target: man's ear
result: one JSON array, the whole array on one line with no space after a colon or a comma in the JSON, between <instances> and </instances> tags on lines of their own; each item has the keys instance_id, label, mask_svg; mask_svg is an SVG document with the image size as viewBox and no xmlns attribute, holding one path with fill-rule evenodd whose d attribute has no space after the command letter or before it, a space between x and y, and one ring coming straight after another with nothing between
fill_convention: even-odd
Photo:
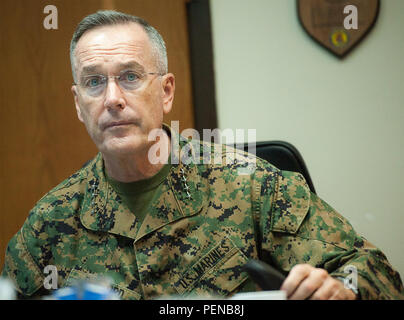
<instances>
[{"instance_id":1,"label":"man's ear","mask_svg":"<svg viewBox=\"0 0 404 320\"><path fill-rule=\"evenodd\" d=\"M78 94L76 85L73 85L71 88L72 93L73 93L75 105L78 118L81 122L84 122L81 112L81 111L78 100Z\"/></svg>"},{"instance_id":2,"label":"man's ear","mask_svg":"<svg viewBox=\"0 0 404 320\"><path fill-rule=\"evenodd\" d=\"M173 74L171 73L167 73L167 74L163 76L162 84L163 94L163 110L164 114L168 114L171 111L174 98L175 88L175 78Z\"/></svg>"}]
</instances>

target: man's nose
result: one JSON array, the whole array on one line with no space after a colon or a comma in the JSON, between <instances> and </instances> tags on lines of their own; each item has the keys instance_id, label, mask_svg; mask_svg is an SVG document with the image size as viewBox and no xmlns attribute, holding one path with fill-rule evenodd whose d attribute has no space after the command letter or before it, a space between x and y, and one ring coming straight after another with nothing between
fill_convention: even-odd
<instances>
[{"instance_id":1,"label":"man's nose","mask_svg":"<svg viewBox=\"0 0 404 320\"><path fill-rule=\"evenodd\" d=\"M105 102L104 103L105 107L109 109L123 109L126 107L126 103L123 94L122 90L118 84L117 79L115 79L111 77L112 78L109 78L106 84Z\"/></svg>"}]
</instances>

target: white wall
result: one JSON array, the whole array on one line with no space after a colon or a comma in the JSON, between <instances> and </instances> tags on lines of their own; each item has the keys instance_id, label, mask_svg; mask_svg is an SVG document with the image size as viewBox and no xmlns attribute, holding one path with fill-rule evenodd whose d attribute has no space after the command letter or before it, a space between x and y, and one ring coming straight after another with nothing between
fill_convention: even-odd
<instances>
[{"instance_id":1,"label":"white wall","mask_svg":"<svg viewBox=\"0 0 404 320\"><path fill-rule=\"evenodd\" d=\"M404 56L404 0L381 1L381 10L375 27L359 46L341 61L319 46L307 35L298 22L295 0L211 0L211 6L219 128L257 128L257 141L278 139L289 141L297 147L304 157L318 194L351 222L356 230L384 251L392 265L398 270L404 280Z\"/></svg>"}]
</instances>

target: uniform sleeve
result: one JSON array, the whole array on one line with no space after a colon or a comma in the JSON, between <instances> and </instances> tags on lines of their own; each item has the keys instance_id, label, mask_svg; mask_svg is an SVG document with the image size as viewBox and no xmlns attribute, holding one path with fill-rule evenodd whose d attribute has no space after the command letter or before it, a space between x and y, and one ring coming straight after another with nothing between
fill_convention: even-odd
<instances>
[{"instance_id":1,"label":"uniform sleeve","mask_svg":"<svg viewBox=\"0 0 404 320\"><path fill-rule=\"evenodd\" d=\"M2 275L9 278L13 281L14 285L20 296L31 296L43 286L43 281L44 277L41 269L37 261L42 257L43 253L40 244L41 240L33 223L34 212L31 212L30 217L25 222L22 228L12 237L7 246L4 265Z\"/></svg>"},{"instance_id":2,"label":"uniform sleeve","mask_svg":"<svg viewBox=\"0 0 404 320\"><path fill-rule=\"evenodd\" d=\"M294 265L305 263L327 270L330 275L344 282L346 286L354 290L360 299L404 299L404 290L400 275L395 271L381 251L364 238L357 234L349 222L326 203L310 191L305 180L301 174L287 171L279 171L275 174L271 173L272 178L263 181L270 180L269 185L261 187L261 210L260 223L262 259L273 265L285 273L289 272Z\"/></svg>"}]
</instances>

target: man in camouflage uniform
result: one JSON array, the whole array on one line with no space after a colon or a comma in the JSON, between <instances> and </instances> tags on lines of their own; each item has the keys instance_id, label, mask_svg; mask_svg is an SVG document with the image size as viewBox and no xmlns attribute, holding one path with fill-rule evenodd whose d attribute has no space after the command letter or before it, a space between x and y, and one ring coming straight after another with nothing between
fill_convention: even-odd
<instances>
[{"instance_id":1,"label":"man in camouflage uniform","mask_svg":"<svg viewBox=\"0 0 404 320\"><path fill-rule=\"evenodd\" d=\"M265 161L228 147L196 142L190 144L162 123L163 115L171 110L175 87L174 76L167 72L164 42L154 29L138 18L114 12L100 12L84 19L79 25L72 40L71 51L73 74L76 83L72 88L79 120L83 122L100 152L91 162L45 195L34 207L20 231L11 239L7 249L3 275L11 278L21 296L36 297L49 293L44 289L45 267L52 264L58 271L58 287L67 286L77 279L91 279L99 275L109 276L113 281L113 286L124 299L150 299L165 295L199 295L230 296L235 293L257 289L242 268L249 259L261 259L288 275L282 286L289 299L403 299L403 286L399 275L391 266L382 252L356 233L346 220L310 191L301 174L279 170ZM169 146L178 144L197 156L191 161L175 161L177 156ZM348 288L343 284L347 268L357 271L357 288ZM150 150L157 145L159 151L154 155L170 157L168 165L149 160ZM148 136L152 129L162 129L159 141L149 141ZM206 161L206 153L220 157L222 162Z\"/></svg>"}]
</instances>

